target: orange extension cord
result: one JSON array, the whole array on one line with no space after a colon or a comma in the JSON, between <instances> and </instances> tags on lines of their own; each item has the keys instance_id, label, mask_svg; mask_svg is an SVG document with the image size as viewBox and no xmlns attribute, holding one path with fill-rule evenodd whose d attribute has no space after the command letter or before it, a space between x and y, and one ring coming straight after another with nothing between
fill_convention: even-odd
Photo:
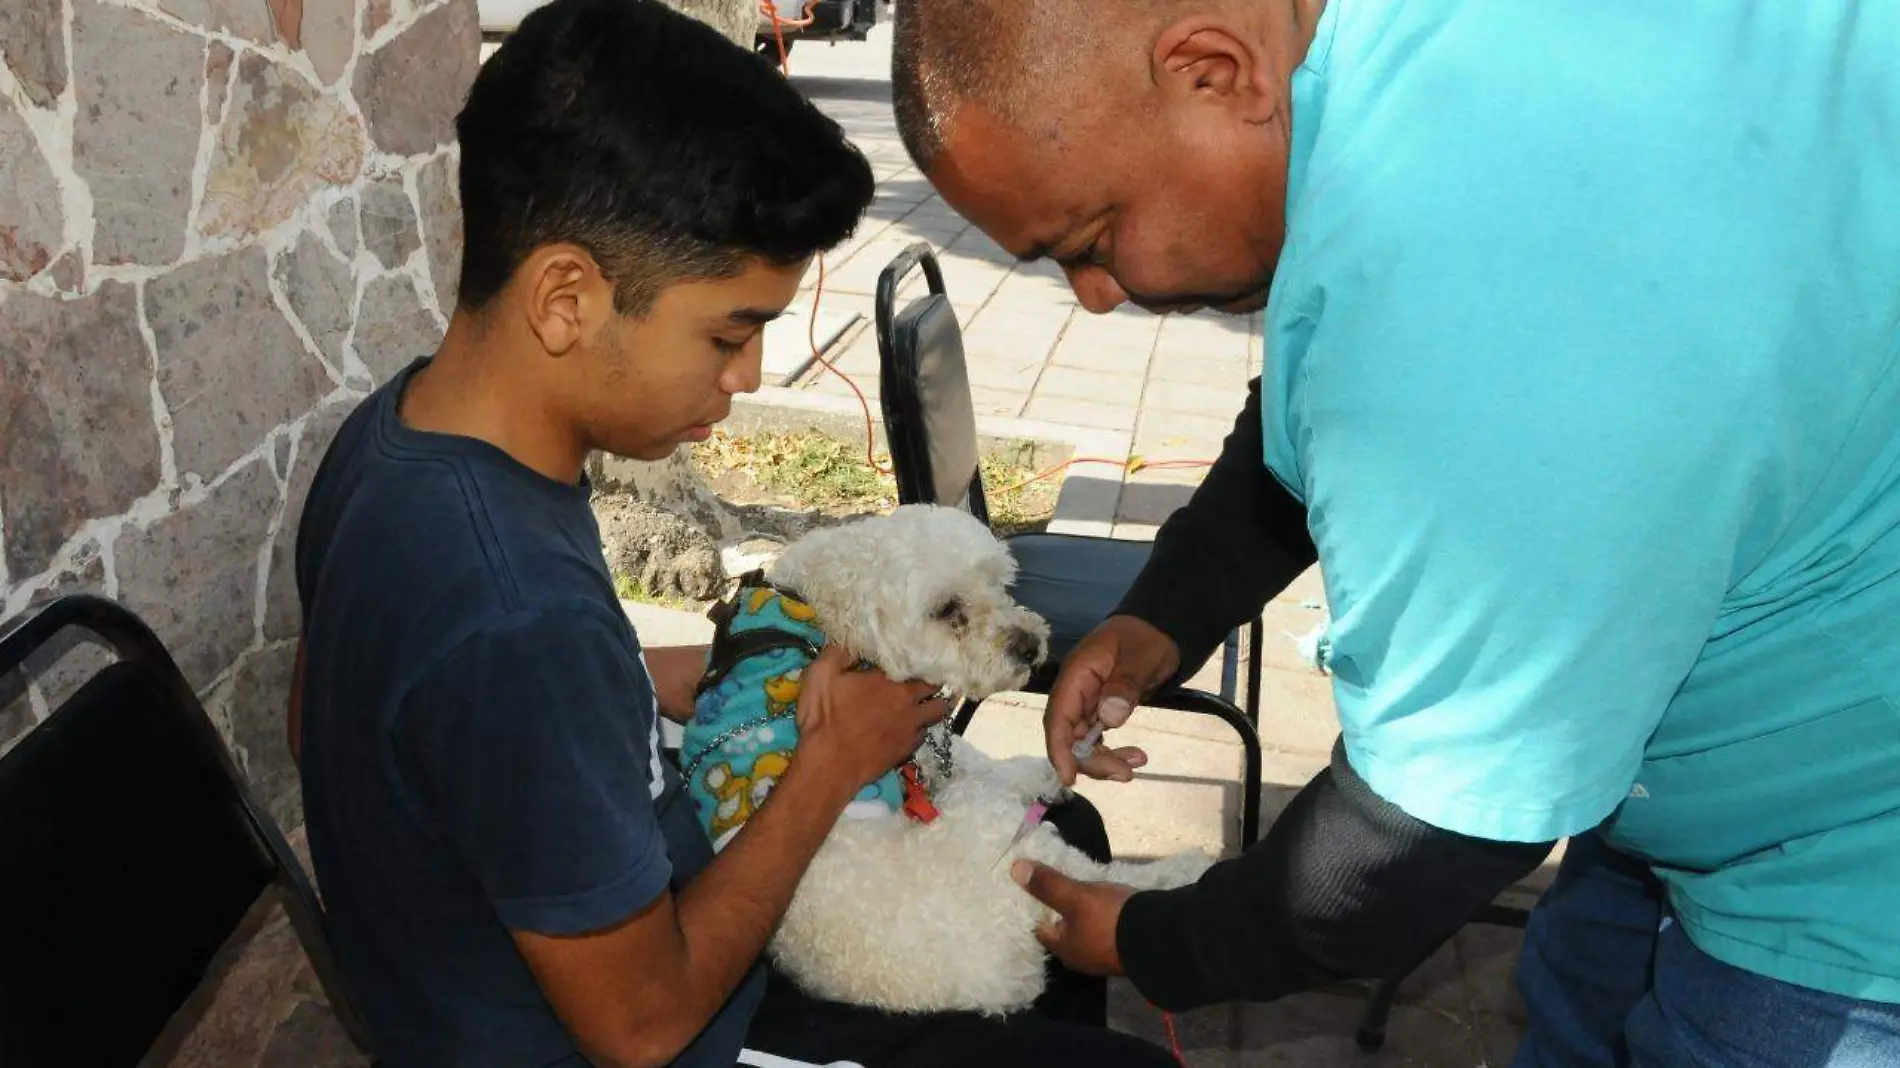
<instances>
[{"instance_id":1,"label":"orange extension cord","mask_svg":"<svg viewBox=\"0 0 1900 1068\"><path fill-rule=\"evenodd\" d=\"M818 310L823 294L826 272L824 256L817 256L817 273L808 325L808 340L814 360L846 384L859 402L863 415L866 438L866 463L882 476L892 474L890 468L879 461L875 453L874 421L866 395L853 379L823 355L816 339ZM1165 460L1147 463L1138 456L1123 460L1101 457L1076 457L1038 473L999 492L1006 494L1051 477L1071 467L1084 464L1100 464L1124 468L1130 475L1137 471L1209 467L1211 460ZM783 33L785 27L796 28L811 24L811 17L788 21L781 17L773 0L760 0L760 12L771 20L781 73L790 77L789 59ZM1185 1068L1188 1064L1179 1036L1176 1021L1171 1013L1157 1010L1162 1016L1172 1056Z\"/></svg>"}]
</instances>

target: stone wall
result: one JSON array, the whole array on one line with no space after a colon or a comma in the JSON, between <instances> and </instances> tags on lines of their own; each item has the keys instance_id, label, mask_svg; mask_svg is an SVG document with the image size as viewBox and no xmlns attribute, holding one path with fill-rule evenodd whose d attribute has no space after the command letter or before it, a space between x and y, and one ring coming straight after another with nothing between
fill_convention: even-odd
<instances>
[{"instance_id":1,"label":"stone wall","mask_svg":"<svg viewBox=\"0 0 1900 1068\"><path fill-rule=\"evenodd\" d=\"M97 591L134 609L166 640L273 812L288 827L301 822L282 719L298 627L291 558L295 521L320 454L351 405L410 358L434 349L453 303L461 237L452 120L479 63L475 0L0 0L0 621L66 591ZM103 660L82 647L41 668L30 688L0 684L0 750L12 744Z\"/></svg>"}]
</instances>

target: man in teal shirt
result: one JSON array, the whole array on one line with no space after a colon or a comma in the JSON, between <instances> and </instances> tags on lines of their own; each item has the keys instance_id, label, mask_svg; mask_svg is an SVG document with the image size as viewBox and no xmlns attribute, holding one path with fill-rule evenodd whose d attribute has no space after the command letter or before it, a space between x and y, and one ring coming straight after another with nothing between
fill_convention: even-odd
<instances>
[{"instance_id":1,"label":"man in teal shirt","mask_svg":"<svg viewBox=\"0 0 1900 1068\"><path fill-rule=\"evenodd\" d=\"M1521 1064L1900 1064L1900 4L1827 0L1511 3L1489 0L1137 0L1125 5L909 0L899 10L893 93L906 146L946 199L1012 253L1057 260L1086 309L1265 311L1266 368L1214 471L1159 535L1152 562L1118 611L1070 659L1049 706L1050 757L1070 777L1069 743L1097 721L1119 726L1132 700L1202 662L1222 636L1317 559L1334 614L1329 659L1343 734L1336 758L1255 849L1186 890L1153 895L1023 873L1065 918L1047 939L1073 965L1126 974L1163 1007L1276 996L1344 975L1390 975L1569 838L1564 869L1532 921L1519 977L1531 1015ZM1126 778L1140 754L1099 749L1079 771Z\"/></svg>"}]
</instances>

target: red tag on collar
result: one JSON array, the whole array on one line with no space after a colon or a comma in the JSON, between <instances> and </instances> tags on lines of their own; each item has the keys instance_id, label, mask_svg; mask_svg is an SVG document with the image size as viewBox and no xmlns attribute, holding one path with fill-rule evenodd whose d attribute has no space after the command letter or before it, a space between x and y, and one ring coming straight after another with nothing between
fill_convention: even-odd
<instances>
[{"instance_id":1,"label":"red tag on collar","mask_svg":"<svg viewBox=\"0 0 1900 1068\"><path fill-rule=\"evenodd\" d=\"M922 779L921 770L913 759L899 768L904 782L904 794L903 811L906 816L921 823L927 824L932 822L941 814L930 798Z\"/></svg>"}]
</instances>

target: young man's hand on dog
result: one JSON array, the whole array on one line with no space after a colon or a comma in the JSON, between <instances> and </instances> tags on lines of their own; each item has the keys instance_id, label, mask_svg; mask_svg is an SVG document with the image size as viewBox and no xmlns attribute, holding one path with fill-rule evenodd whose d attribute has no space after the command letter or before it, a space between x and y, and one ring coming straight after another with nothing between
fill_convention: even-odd
<instances>
[{"instance_id":1,"label":"young man's hand on dog","mask_svg":"<svg viewBox=\"0 0 1900 1068\"><path fill-rule=\"evenodd\" d=\"M796 720L801 739L794 769L801 764L850 784L854 793L909 758L922 745L926 730L947 715L946 702L933 696L938 687L920 682L895 683L879 670L854 670L853 660L836 645L828 645L802 675Z\"/></svg>"},{"instance_id":2,"label":"young man's hand on dog","mask_svg":"<svg viewBox=\"0 0 1900 1068\"><path fill-rule=\"evenodd\" d=\"M1123 726L1140 700L1163 684L1178 670L1181 655L1172 640L1153 625L1131 616L1112 616L1087 636L1065 660L1046 707L1045 722L1048 755L1064 787L1073 786L1078 775L1127 783L1148 758L1138 747L1111 748L1099 745L1087 759L1078 760L1072 749L1096 724L1108 730Z\"/></svg>"}]
</instances>

